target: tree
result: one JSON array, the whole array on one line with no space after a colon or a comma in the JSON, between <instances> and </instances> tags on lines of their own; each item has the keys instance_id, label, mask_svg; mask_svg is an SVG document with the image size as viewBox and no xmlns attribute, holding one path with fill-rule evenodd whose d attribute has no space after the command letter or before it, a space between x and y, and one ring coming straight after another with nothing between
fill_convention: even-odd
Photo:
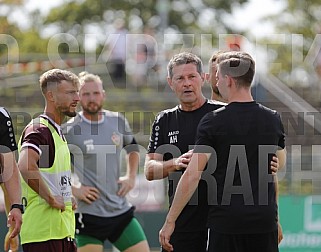
<instances>
[{"instance_id":1,"label":"tree","mask_svg":"<svg viewBox=\"0 0 321 252\"><path fill-rule=\"evenodd\" d=\"M269 54L274 56L269 60L279 64L271 64L270 72L279 77L284 82L291 86L309 86L319 84L318 72L321 67L321 53L320 55L321 41L320 35L321 29L321 9L319 0L309 0L305 1L295 0L284 0L284 8L279 14L266 18L273 22L277 36L264 38L261 43L268 46Z\"/></svg>"},{"instance_id":2,"label":"tree","mask_svg":"<svg viewBox=\"0 0 321 252\"><path fill-rule=\"evenodd\" d=\"M16 5L20 5L22 4L24 0L0 0L0 6L3 5L11 6Z\"/></svg>"},{"instance_id":3,"label":"tree","mask_svg":"<svg viewBox=\"0 0 321 252\"><path fill-rule=\"evenodd\" d=\"M0 7L3 7L3 11L0 16L0 24L1 22L0 31L1 37L0 50L1 64L13 63L17 63L19 61L28 61L32 60L24 55L29 54L45 54L47 49L48 39L45 39L40 36L40 33L42 26L40 25L42 21L40 16L41 16L39 11L35 11L29 14L29 19L31 23L31 28L26 30L22 30L18 25L12 22L9 22L9 16L14 10L19 9L23 10L26 13L24 10L24 0L2 0L0 3Z\"/></svg>"},{"instance_id":4,"label":"tree","mask_svg":"<svg viewBox=\"0 0 321 252\"><path fill-rule=\"evenodd\" d=\"M142 32L144 26L149 26L153 28L157 31L181 34L192 34L197 36L201 34L213 34L213 39L217 38L217 31L229 33L233 31L233 27L229 27L222 17L225 13L231 13L234 6L245 4L248 0L221 0L217 1L203 0L187 0L146 0L142 1L136 0L121 0L117 1L105 0L89 0L81 1L73 0L53 9L45 19L45 24L55 24L59 29L61 33L67 33L77 36L86 32L86 27L94 25L104 34L110 29L114 20L118 18L124 18L131 32L137 33Z\"/></svg>"}]
</instances>

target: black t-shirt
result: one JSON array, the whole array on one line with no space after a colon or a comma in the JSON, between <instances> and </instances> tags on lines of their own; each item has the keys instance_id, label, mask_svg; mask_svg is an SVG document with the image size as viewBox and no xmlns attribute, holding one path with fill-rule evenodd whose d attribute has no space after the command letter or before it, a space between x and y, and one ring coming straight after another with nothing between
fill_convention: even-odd
<instances>
[{"instance_id":1,"label":"black t-shirt","mask_svg":"<svg viewBox=\"0 0 321 252\"><path fill-rule=\"evenodd\" d=\"M152 131L148 148L148 153L159 153L164 155L162 160L166 161L178 157L194 147L197 126L203 116L209 112L224 106L226 104L219 102L206 100L206 102L199 109L192 111L183 111L177 106L174 108L162 111L157 116L153 124ZM198 194L195 193L187 206L183 210L176 222L175 227L175 232L187 232L204 230L206 226L207 216L207 193L206 184L201 181L198 188ZM177 171L169 174L168 179L169 183L168 194L170 203L171 205L178 182L183 172L184 171Z\"/></svg>"},{"instance_id":2,"label":"black t-shirt","mask_svg":"<svg viewBox=\"0 0 321 252\"><path fill-rule=\"evenodd\" d=\"M0 153L6 153L11 152L17 150L17 146L12 122L11 118L8 112L5 108L1 107L0 108Z\"/></svg>"},{"instance_id":3,"label":"black t-shirt","mask_svg":"<svg viewBox=\"0 0 321 252\"><path fill-rule=\"evenodd\" d=\"M2 107L0 107L0 153L8 153L17 150L17 146L12 122L10 115L6 109ZM0 183L4 182L3 181L2 175L4 167L3 166L3 158L1 154L0 155Z\"/></svg>"},{"instance_id":4,"label":"black t-shirt","mask_svg":"<svg viewBox=\"0 0 321 252\"><path fill-rule=\"evenodd\" d=\"M277 229L277 205L274 185L271 173L270 162L277 149L285 149L285 138L284 129L278 113L255 102L242 103L234 102L203 117L198 127L195 152L204 152L202 145L213 147L212 156L207 165L207 176L214 176L213 183L209 184L211 196L209 214L209 226L219 233L260 233L273 231Z\"/></svg>"}]
</instances>

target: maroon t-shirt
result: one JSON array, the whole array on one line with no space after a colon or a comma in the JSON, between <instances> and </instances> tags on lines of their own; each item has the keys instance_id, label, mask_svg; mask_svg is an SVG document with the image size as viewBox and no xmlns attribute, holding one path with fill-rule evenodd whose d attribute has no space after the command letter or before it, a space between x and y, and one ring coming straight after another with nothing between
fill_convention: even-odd
<instances>
[{"instance_id":1,"label":"maroon t-shirt","mask_svg":"<svg viewBox=\"0 0 321 252\"><path fill-rule=\"evenodd\" d=\"M40 157L38 162L38 166L42 168L49 168L53 166L55 155L55 146L53 137L49 128L43 124L37 123L29 124L25 129L23 133L22 138L21 144L22 148L30 148L39 153ZM59 130L55 124L50 120L43 116L39 116L45 119L56 129L59 135Z\"/></svg>"}]
</instances>

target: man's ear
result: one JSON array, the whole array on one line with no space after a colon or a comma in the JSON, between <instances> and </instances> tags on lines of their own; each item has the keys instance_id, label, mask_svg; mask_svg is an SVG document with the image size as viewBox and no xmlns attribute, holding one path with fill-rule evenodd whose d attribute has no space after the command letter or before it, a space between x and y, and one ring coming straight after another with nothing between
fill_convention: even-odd
<instances>
[{"instance_id":1,"label":"man's ear","mask_svg":"<svg viewBox=\"0 0 321 252\"><path fill-rule=\"evenodd\" d=\"M210 82L210 73L205 73L205 80L208 82Z\"/></svg>"},{"instance_id":2,"label":"man's ear","mask_svg":"<svg viewBox=\"0 0 321 252\"><path fill-rule=\"evenodd\" d=\"M233 78L232 78L228 75L226 75L227 81L227 86L229 87L233 86L231 85L236 83L235 82Z\"/></svg>"},{"instance_id":3,"label":"man's ear","mask_svg":"<svg viewBox=\"0 0 321 252\"><path fill-rule=\"evenodd\" d=\"M169 77L167 77L167 82L171 89L174 91L172 83L172 79Z\"/></svg>"},{"instance_id":4,"label":"man's ear","mask_svg":"<svg viewBox=\"0 0 321 252\"><path fill-rule=\"evenodd\" d=\"M201 73L201 76L200 74L202 81L202 87L204 84L206 80L207 82L207 74L205 73Z\"/></svg>"},{"instance_id":5,"label":"man's ear","mask_svg":"<svg viewBox=\"0 0 321 252\"><path fill-rule=\"evenodd\" d=\"M49 90L48 90L45 95L45 96L48 101L52 101L53 102L55 100L53 91Z\"/></svg>"}]
</instances>

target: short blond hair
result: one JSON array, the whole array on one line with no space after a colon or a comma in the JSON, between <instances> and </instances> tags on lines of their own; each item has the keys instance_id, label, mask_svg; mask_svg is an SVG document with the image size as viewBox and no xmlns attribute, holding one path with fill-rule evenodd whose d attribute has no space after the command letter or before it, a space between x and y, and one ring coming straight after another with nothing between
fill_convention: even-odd
<instances>
[{"instance_id":1,"label":"short blond hair","mask_svg":"<svg viewBox=\"0 0 321 252\"><path fill-rule=\"evenodd\" d=\"M78 74L80 82L80 86L82 86L86 83L91 82L97 82L102 84L102 82L101 78L97 75L90 73L86 71L83 71Z\"/></svg>"},{"instance_id":2,"label":"short blond hair","mask_svg":"<svg viewBox=\"0 0 321 252\"><path fill-rule=\"evenodd\" d=\"M53 84L57 85L63 81L65 80L66 81L73 83L73 85L78 86L80 85L79 79L77 75L69 71L60 69L52 69L47 71L41 75L39 80L42 93L45 94L48 90L48 86Z\"/></svg>"}]
</instances>

